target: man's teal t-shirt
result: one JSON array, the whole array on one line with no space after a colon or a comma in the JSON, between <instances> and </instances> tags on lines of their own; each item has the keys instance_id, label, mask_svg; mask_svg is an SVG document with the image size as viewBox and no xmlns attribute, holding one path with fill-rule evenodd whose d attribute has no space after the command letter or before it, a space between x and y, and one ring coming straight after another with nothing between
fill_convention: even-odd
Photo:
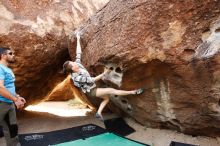
<instances>
[{"instance_id":1,"label":"man's teal t-shirt","mask_svg":"<svg viewBox=\"0 0 220 146\"><path fill-rule=\"evenodd\" d=\"M5 87L11 94L16 95L15 86L14 81L15 83L15 78L14 74L11 69L6 66L2 64L0 64L0 80L3 80L4 81L4 85ZM0 101L7 102L7 103L11 103L14 101L8 100L10 99L4 98L4 97L0 95Z\"/></svg>"}]
</instances>

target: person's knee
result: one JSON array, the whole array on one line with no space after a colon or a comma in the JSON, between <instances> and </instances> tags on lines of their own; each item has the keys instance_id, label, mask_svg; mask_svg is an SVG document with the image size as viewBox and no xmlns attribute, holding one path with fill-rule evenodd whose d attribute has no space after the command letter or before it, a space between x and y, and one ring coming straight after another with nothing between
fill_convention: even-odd
<instances>
[{"instance_id":1,"label":"person's knee","mask_svg":"<svg viewBox=\"0 0 220 146\"><path fill-rule=\"evenodd\" d=\"M12 124L14 125L9 125L9 130L11 138L13 138L17 136L18 134L18 128L17 124Z\"/></svg>"},{"instance_id":2,"label":"person's knee","mask_svg":"<svg viewBox=\"0 0 220 146\"><path fill-rule=\"evenodd\" d=\"M104 96L103 99L107 102L109 102L109 96Z\"/></svg>"},{"instance_id":3,"label":"person's knee","mask_svg":"<svg viewBox=\"0 0 220 146\"><path fill-rule=\"evenodd\" d=\"M11 124L10 119L9 113L7 114L6 115L4 119L5 123L6 122L10 135L11 138L13 138L17 136L18 134L18 125L16 124Z\"/></svg>"}]
</instances>

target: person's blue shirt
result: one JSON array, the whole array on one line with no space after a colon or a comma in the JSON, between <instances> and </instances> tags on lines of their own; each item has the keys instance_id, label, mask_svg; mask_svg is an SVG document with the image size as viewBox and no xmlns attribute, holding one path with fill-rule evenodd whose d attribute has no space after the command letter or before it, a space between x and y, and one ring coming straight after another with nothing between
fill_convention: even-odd
<instances>
[{"instance_id":1,"label":"person's blue shirt","mask_svg":"<svg viewBox=\"0 0 220 146\"><path fill-rule=\"evenodd\" d=\"M12 70L6 66L2 64L0 64L0 80L3 80L4 81L4 85L7 90L13 95L16 95L15 86L15 78L14 74ZM1 101L5 102L10 103L14 102L0 95L0 101Z\"/></svg>"}]
</instances>

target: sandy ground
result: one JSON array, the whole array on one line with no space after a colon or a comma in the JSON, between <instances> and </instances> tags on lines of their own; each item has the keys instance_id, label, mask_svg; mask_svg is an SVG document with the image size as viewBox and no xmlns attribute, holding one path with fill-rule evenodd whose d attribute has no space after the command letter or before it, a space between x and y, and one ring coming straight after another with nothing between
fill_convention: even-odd
<instances>
[{"instance_id":1,"label":"sandy ground","mask_svg":"<svg viewBox=\"0 0 220 146\"><path fill-rule=\"evenodd\" d=\"M54 103L50 102L51 103L44 103L40 105L42 106L51 107L51 111L56 110L56 113L65 113L70 112L67 116L63 117L47 113L26 111L19 115L18 121L19 125L19 133L22 133L45 132L73 127L82 125L87 124L95 124L104 128L104 124L100 121L94 118L93 115L85 116L77 116L71 117L71 112L74 114L76 109L67 105L67 103L59 102ZM166 130L147 128L137 123L130 118L126 118L127 123L137 131L127 136L128 138L148 144L153 144L153 146L169 146L171 141L175 141L198 145L201 146L220 146L220 139L216 138L204 137L202 136L194 137L176 132L177 131ZM4 138L0 138L0 146L5 146ZM105 118L108 118L114 115L110 114L105 114ZM63 112L58 112L59 108Z\"/></svg>"}]
</instances>

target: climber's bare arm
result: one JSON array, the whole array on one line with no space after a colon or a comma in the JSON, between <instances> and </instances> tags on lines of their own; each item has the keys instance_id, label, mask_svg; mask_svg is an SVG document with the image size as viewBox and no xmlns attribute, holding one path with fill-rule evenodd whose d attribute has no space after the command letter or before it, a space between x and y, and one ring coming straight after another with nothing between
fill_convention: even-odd
<instances>
[{"instance_id":1,"label":"climber's bare arm","mask_svg":"<svg viewBox=\"0 0 220 146\"><path fill-rule=\"evenodd\" d=\"M78 31L76 34L77 42L76 55L76 62L81 63L81 54L82 54L80 40L80 35Z\"/></svg>"},{"instance_id":2,"label":"climber's bare arm","mask_svg":"<svg viewBox=\"0 0 220 146\"><path fill-rule=\"evenodd\" d=\"M95 80L96 81L100 81L98 80L102 79L102 77L106 74L108 74L111 70L107 68L106 67L103 73L99 75L94 78Z\"/></svg>"}]
</instances>

